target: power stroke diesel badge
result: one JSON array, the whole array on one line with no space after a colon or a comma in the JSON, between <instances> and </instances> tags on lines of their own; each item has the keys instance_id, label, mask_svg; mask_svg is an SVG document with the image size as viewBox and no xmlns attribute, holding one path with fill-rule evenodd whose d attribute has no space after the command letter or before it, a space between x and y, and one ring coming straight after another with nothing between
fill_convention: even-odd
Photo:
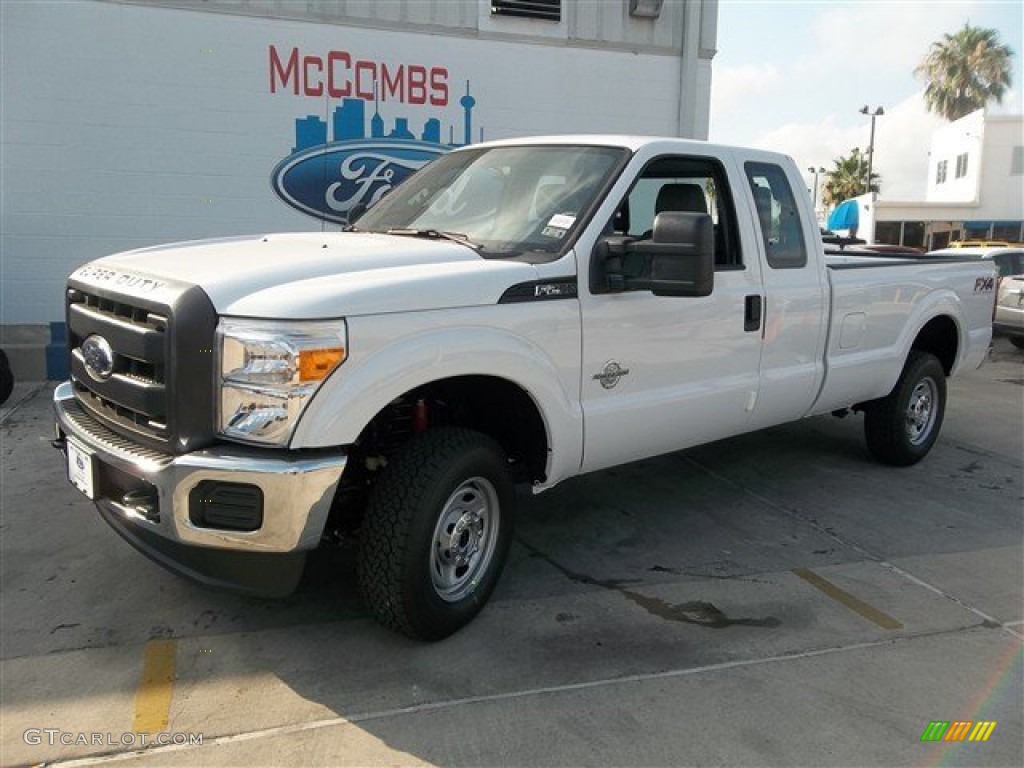
<instances>
[{"instance_id":1,"label":"power stroke diesel badge","mask_svg":"<svg viewBox=\"0 0 1024 768\"><path fill-rule=\"evenodd\" d=\"M593 380L600 381L602 387L606 389L611 389L615 387L621 377L629 374L629 368L623 368L617 361L609 361L605 366L601 372L593 375Z\"/></svg>"}]
</instances>

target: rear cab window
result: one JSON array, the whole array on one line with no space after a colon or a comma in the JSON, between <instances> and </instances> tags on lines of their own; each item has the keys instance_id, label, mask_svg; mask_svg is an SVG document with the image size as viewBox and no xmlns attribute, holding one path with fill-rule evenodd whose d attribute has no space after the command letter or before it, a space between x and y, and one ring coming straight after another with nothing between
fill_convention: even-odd
<instances>
[{"instance_id":1,"label":"rear cab window","mask_svg":"<svg viewBox=\"0 0 1024 768\"><path fill-rule=\"evenodd\" d=\"M759 228L764 246L768 266L775 269L792 269L806 266L808 258L804 235L794 194L782 167L771 163L747 162L744 166L755 204Z\"/></svg>"}]
</instances>

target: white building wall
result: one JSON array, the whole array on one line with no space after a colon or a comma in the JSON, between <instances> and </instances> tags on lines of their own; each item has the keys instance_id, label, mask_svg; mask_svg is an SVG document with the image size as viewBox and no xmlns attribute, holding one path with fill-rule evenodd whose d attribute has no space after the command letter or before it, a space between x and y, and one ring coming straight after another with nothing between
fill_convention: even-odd
<instances>
[{"instance_id":1,"label":"white building wall","mask_svg":"<svg viewBox=\"0 0 1024 768\"><path fill-rule=\"evenodd\" d=\"M985 122L983 155L981 165L981 186L980 199L982 207L977 218L989 219L997 221L1018 221L1024 218L1024 172L1013 173L1012 160L1015 148L1024 147L1024 117L1018 116L989 116Z\"/></svg>"},{"instance_id":2,"label":"white building wall","mask_svg":"<svg viewBox=\"0 0 1024 768\"><path fill-rule=\"evenodd\" d=\"M1013 164L1014 153L1024 156L1024 115L991 116L979 110L936 130L932 138L926 200L919 202L876 201L872 215L871 232L874 239L878 223L902 222L924 228L924 247L942 247L950 240L967 239L1024 240L1024 161L1016 169ZM955 178L958 155L967 155L967 172L960 179ZM946 182L937 183L938 165L946 161Z\"/></svg>"},{"instance_id":3,"label":"white building wall","mask_svg":"<svg viewBox=\"0 0 1024 768\"><path fill-rule=\"evenodd\" d=\"M926 202L976 202L979 198L979 187L981 175L981 158L985 128L985 116L983 108L942 127L933 134L929 158L929 172ZM957 177L958 159L967 156L966 174Z\"/></svg>"},{"instance_id":4,"label":"white building wall","mask_svg":"<svg viewBox=\"0 0 1024 768\"><path fill-rule=\"evenodd\" d=\"M665 0L658 18L635 17L629 14L629 0L562 0L560 22L492 15L490 0L315 0L311 2L300 0L103 0L112 2L171 7L270 19L274 18L393 29L468 35L477 37L562 38L569 45L595 45L640 50L682 51L686 25L692 22L694 12L707 48L713 50L717 24L717 0Z\"/></svg>"},{"instance_id":5,"label":"white building wall","mask_svg":"<svg viewBox=\"0 0 1024 768\"><path fill-rule=\"evenodd\" d=\"M353 60L445 70L446 91L432 91L433 105L393 99L379 105L389 130L401 116L417 134L427 119L440 120L443 141L461 141L464 110L459 104L469 80L474 100L472 140L536 134L567 132L616 132L691 136L707 123L710 72L707 33L699 40L706 59L689 94L680 88L685 59L680 53L579 46L513 36L501 40L460 32L450 36L385 29L112 2L4 3L0 5L3 87L0 125L0 325L44 323L62 319L63 279L79 264L112 252L160 242L267 231L320 229L320 222L285 205L270 186L271 169L294 150L297 120L313 116L329 122L339 100L307 93L323 83L314 61L312 88L271 87L269 48L323 61L330 51L348 52ZM681 96L696 102L687 112L695 122L680 129ZM450 9L452 24L461 28L480 20ZM252 10L275 3L246 3Z\"/></svg>"}]
</instances>

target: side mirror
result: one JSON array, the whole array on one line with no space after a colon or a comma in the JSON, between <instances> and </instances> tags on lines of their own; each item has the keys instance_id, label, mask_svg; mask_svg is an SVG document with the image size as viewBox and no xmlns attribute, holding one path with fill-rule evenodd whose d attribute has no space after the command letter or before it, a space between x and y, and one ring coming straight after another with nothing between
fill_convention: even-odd
<instances>
[{"instance_id":1,"label":"side mirror","mask_svg":"<svg viewBox=\"0 0 1024 768\"><path fill-rule=\"evenodd\" d=\"M655 296L706 296L712 293L714 281L714 228L709 214L685 212L664 212L655 216L651 240L638 240L631 238L606 238L599 241L593 255L590 278L591 291L595 293L621 292L627 290L650 290Z\"/></svg>"}]
</instances>

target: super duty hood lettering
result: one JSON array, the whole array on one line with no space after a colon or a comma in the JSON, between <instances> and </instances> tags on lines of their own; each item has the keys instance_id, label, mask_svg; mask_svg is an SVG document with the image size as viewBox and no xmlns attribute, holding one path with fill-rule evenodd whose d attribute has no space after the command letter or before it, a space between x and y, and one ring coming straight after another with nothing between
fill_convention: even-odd
<instances>
[{"instance_id":1,"label":"super duty hood lettering","mask_svg":"<svg viewBox=\"0 0 1024 768\"><path fill-rule=\"evenodd\" d=\"M111 269L95 265L89 264L78 269L71 275L72 279L93 285L105 287L136 295L144 295L158 290L166 286L166 282L152 278Z\"/></svg>"}]
</instances>

